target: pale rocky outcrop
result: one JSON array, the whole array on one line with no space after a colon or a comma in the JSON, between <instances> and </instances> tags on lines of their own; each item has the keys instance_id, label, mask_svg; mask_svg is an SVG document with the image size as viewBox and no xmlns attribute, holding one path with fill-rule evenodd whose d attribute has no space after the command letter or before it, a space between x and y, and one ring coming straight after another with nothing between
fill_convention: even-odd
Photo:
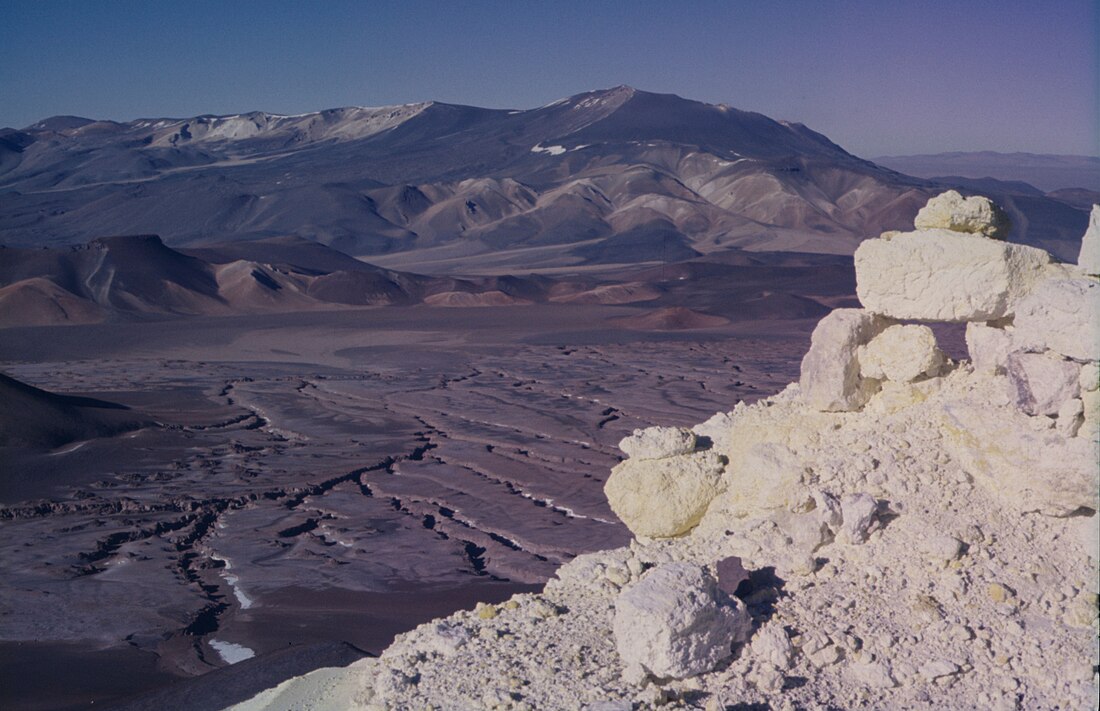
<instances>
[{"instance_id":1,"label":"pale rocky outcrop","mask_svg":"<svg viewBox=\"0 0 1100 711\"><path fill-rule=\"evenodd\" d=\"M698 523L710 502L719 493L724 464L720 456L710 451L660 459L628 459L615 467L605 485L604 490L611 508L635 535L653 537L670 537L684 534Z\"/></svg>"},{"instance_id":2,"label":"pale rocky outcrop","mask_svg":"<svg viewBox=\"0 0 1100 711\"><path fill-rule=\"evenodd\" d=\"M917 214L913 225L919 230L943 229L957 232L977 234L993 238L1004 238L1009 232L1011 225L1008 216L990 200L982 195L965 198L955 190L949 190L931 199Z\"/></svg>"},{"instance_id":3,"label":"pale rocky outcrop","mask_svg":"<svg viewBox=\"0 0 1100 711\"><path fill-rule=\"evenodd\" d=\"M1100 282L1090 278L1072 279L1048 279L1037 285L1033 292L1019 303L1014 322L1014 340L1019 348L1035 351L1048 349L1067 357L1083 361L1100 359L1100 286Z\"/></svg>"},{"instance_id":4,"label":"pale rocky outcrop","mask_svg":"<svg viewBox=\"0 0 1100 711\"><path fill-rule=\"evenodd\" d=\"M633 459L656 459L690 453L696 448L696 435L690 429L677 427L651 427L644 429L636 429L631 436L624 438L619 444L619 448L629 457Z\"/></svg>"},{"instance_id":5,"label":"pale rocky outcrop","mask_svg":"<svg viewBox=\"0 0 1100 711\"><path fill-rule=\"evenodd\" d=\"M975 268L974 239L989 251L988 238L936 229L891 238L942 246L945 272L935 272L927 253L893 278L913 277L915 308L906 312L905 288L889 292L890 314L919 313L965 320L972 363L935 369L935 346L921 326L897 326L873 307L835 311L818 326L798 384L752 405L741 404L688 431L640 430L623 447L632 456L615 468L606 488L612 507L637 536L629 546L580 556L560 567L543 592L464 612L405 634L379 658L356 666L364 680L359 695L318 708L576 709L709 708L759 704L777 708L1090 708L1097 698L1096 653L1100 488L1100 366L1078 338L1096 312L1089 280L1005 244L996 269ZM864 260L860 269L876 290L883 281ZM716 564L727 588L723 592L708 570ZM1022 298L1033 299L1007 319ZM994 271L1002 281L980 281Z\"/></svg>"},{"instance_id":6,"label":"pale rocky outcrop","mask_svg":"<svg viewBox=\"0 0 1100 711\"><path fill-rule=\"evenodd\" d=\"M1088 229L1084 235L1078 261L1078 265L1085 274L1096 276L1100 274L1100 205L1093 205L1090 216Z\"/></svg>"},{"instance_id":7,"label":"pale rocky outcrop","mask_svg":"<svg viewBox=\"0 0 1100 711\"><path fill-rule=\"evenodd\" d=\"M986 237L939 229L898 234L888 239L865 240L855 252L855 262L858 297L867 310L893 318L953 322L990 321L1013 315L1017 304L1047 272L1044 268L1052 262L1049 253L1036 248L994 240Z\"/></svg>"},{"instance_id":8,"label":"pale rocky outcrop","mask_svg":"<svg viewBox=\"0 0 1100 711\"><path fill-rule=\"evenodd\" d=\"M822 411L857 411L877 390L878 382L861 377L860 366L857 354L859 347L866 344L893 323L887 318L859 309L836 309L820 321L812 334L811 347L802 361L800 385L803 399L809 407Z\"/></svg>"},{"instance_id":9,"label":"pale rocky outcrop","mask_svg":"<svg viewBox=\"0 0 1100 711\"><path fill-rule=\"evenodd\" d=\"M715 579L703 567L684 562L674 562L656 567L637 583L620 594L616 600L613 626L616 648L627 669L627 676L639 677L639 671L661 678L684 678L707 672L732 654L733 644L742 642L752 622L742 602L720 593Z\"/></svg>"},{"instance_id":10,"label":"pale rocky outcrop","mask_svg":"<svg viewBox=\"0 0 1100 711\"><path fill-rule=\"evenodd\" d=\"M934 334L929 327L920 325L895 325L886 329L858 351L862 377L899 382L910 382L919 378L938 374L945 361L945 356L939 348Z\"/></svg>"}]
</instances>

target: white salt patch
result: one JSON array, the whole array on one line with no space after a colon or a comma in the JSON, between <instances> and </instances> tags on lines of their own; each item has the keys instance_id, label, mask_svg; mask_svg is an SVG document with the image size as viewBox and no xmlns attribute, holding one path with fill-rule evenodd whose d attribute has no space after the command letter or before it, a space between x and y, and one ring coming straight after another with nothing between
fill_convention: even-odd
<instances>
[{"instance_id":1,"label":"white salt patch","mask_svg":"<svg viewBox=\"0 0 1100 711\"><path fill-rule=\"evenodd\" d=\"M254 600L248 596L239 585L239 577L229 572L232 568L230 560L213 554L212 553L211 558L222 562L226 565L221 572L221 576L231 588L235 597L240 605L241 609L250 609L254 604ZM219 524L219 528L224 527Z\"/></svg>"},{"instance_id":2,"label":"white salt patch","mask_svg":"<svg viewBox=\"0 0 1100 711\"><path fill-rule=\"evenodd\" d=\"M222 658L226 663L231 665L251 658L255 656L255 652L251 649L242 645L211 639L209 644Z\"/></svg>"},{"instance_id":3,"label":"white salt patch","mask_svg":"<svg viewBox=\"0 0 1100 711\"><path fill-rule=\"evenodd\" d=\"M614 525L614 522L597 517L592 517L579 514L570 508L554 504L553 499L537 497L527 492L520 490L520 495L553 510L563 514L569 518L584 519L594 520L602 523Z\"/></svg>"}]
</instances>

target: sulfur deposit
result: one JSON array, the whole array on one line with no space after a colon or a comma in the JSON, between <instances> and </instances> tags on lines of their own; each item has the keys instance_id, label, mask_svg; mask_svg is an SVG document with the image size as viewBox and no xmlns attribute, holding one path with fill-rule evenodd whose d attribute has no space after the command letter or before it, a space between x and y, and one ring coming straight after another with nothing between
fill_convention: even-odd
<instances>
[{"instance_id":1,"label":"sulfur deposit","mask_svg":"<svg viewBox=\"0 0 1100 711\"><path fill-rule=\"evenodd\" d=\"M929 202L912 232L865 241L855 257L861 309L841 309L821 320L797 382L776 396L720 414L693 428L640 430L622 444L627 457L605 485L611 505L636 536L628 547L578 557L561 568L543 591L431 622L401 636L380 658L364 660L339 673L326 669L267 692L244 708L283 708L307 691L311 708L410 709L551 709L748 708L755 704L774 709L1093 709L1097 693L1098 493L1100 286L1093 267L1057 264L1045 252L992 239L1004 230L1003 214L987 200L947 194ZM972 360L954 363L943 355L927 325L900 320L965 322Z\"/></svg>"}]
</instances>

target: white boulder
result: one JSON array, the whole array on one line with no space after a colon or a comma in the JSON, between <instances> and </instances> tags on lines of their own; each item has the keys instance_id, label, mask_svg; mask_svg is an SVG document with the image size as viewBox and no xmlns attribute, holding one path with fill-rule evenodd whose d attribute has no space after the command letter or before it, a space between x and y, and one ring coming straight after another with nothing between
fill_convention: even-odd
<instances>
[{"instance_id":1,"label":"white boulder","mask_svg":"<svg viewBox=\"0 0 1100 711\"><path fill-rule=\"evenodd\" d=\"M974 196L965 198L955 190L949 190L931 199L918 213L913 224L918 230L941 229L964 233L978 234L993 238L1004 238L1010 230L1010 222L1007 215L989 199L983 196Z\"/></svg>"},{"instance_id":2,"label":"white boulder","mask_svg":"<svg viewBox=\"0 0 1100 711\"><path fill-rule=\"evenodd\" d=\"M861 309L836 309L819 321L812 335L810 348L801 363L800 388L804 402L811 408L821 411L852 411L860 409L878 389L878 382L861 377L857 350L892 324L890 320Z\"/></svg>"},{"instance_id":3,"label":"white boulder","mask_svg":"<svg viewBox=\"0 0 1100 711\"><path fill-rule=\"evenodd\" d=\"M899 234L888 239L865 240L856 251L855 260L858 298L866 309L892 318L953 322L990 321L1012 315L1019 300L1029 293L1033 285L1043 277L1051 258L1045 250L942 229L932 229Z\"/></svg>"},{"instance_id":4,"label":"white boulder","mask_svg":"<svg viewBox=\"0 0 1100 711\"><path fill-rule=\"evenodd\" d=\"M658 566L646 574L639 582L620 593L615 602L613 629L617 650L627 670L627 676L635 676L638 668L660 679L684 678L708 672L732 654L732 646L744 640L751 626L751 618L743 603L720 592L715 579L701 566L684 562L674 562Z\"/></svg>"},{"instance_id":5,"label":"white boulder","mask_svg":"<svg viewBox=\"0 0 1100 711\"><path fill-rule=\"evenodd\" d=\"M1009 356L1006 372L1011 389L1011 394L1018 408L1029 415L1056 415L1066 401L1076 398L1080 392L1079 382L1081 365L1047 353L1014 353Z\"/></svg>"},{"instance_id":6,"label":"white boulder","mask_svg":"<svg viewBox=\"0 0 1100 711\"><path fill-rule=\"evenodd\" d=\"M1090 215L1089 225L1082 239L1082 244L1078 259L1078 266L1088 275L1100 275L1100 205L1093 205Z\"/></svg>"},{"instance_id":7,"label":"white boulder","mask_svg":"<svg viewBox=\"0 0 1100 711\"><path fill-rule=\"evenodd\" d=\"M614 467L604 488L610 507L634 535L656 538L676 537L692 529L702 517L711 501L720 491L724 463L719 455L709 450L686 455L656 459L628 459Z\"/></svg>"},{"instance_id":8,"label":"white boulder","mask_svg":"<svg viewBox=\"0 0 1100 711\"><path fill-rule=\"evenodd\" d=\"M921 377L937 375L945 361L944 355L937 345L935 335L929 327L920 325L894 325L886 329L858 351L862 377L899 382L911 382Z\"/></svg>"},{"instance_id":9,"label":"white boulder","mask_svg":"<svg viewBox=\"0 0 1100 711\"><path fill-rule=\"evenodd\" d=\"M1014 337L1020 347L1031 350L1049 349L1067 357L1085 361L1100 359L1100 282L1086 278L1070 279L1047 279L1036 285L1034 292L1020 301L1014 321Z\"/></svg>"},{"instance_id":10,"label":"white boulder","mask_svg":"<svg viewBox=\"0 0 1100 711\"><path fill-rule=\"evenodd\" d=\"M1008 330L980 322L969 322L966 327L965 339L969 355L975 372L993 375L999 375L1004 373L1006 368L1009 354L1014 350L1012 335Z\"/></svg>"},{"instance_id":11,"label":"white boulder","mask_svg":"<svg viewBox=\"0 0 1100 711\"><path fill-rule=\"evenodd\" d=\"M619 444L619 448L632 459L656 459L690 453L696 448L696 435L690 429L679 427L650 427L645 429L637 429L629 436L623 439Z\"/></svg>"},{"instance_id":12,"label":"white boulder","mask_svg":"<svg viewBox=\"0 0 1100 711\"><path fill-rule=\"evenodd\" d=\"M864 541L873 522L878 509L878 503L874 497L866 493L858 493L844 496L841 500L842 522L837 537L838 542L857 544Z\"/></svg>"}]
</instances>

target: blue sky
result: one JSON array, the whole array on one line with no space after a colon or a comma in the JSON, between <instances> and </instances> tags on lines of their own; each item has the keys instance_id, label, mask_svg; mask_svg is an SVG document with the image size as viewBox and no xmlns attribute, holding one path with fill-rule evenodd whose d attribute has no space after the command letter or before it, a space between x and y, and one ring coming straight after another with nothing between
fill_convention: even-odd
<instances>
[{"instance_id":1,"label":"blue sky","mask_svg":"<svg viewBox=\"0 0 1100 711\"><path fill-rule=\"evenodd\" d=\"M1098 69L1098 4L1091 0L905 0L773 0L589 2L340 1L188 2L0 0L0 126L25 126L49 115L70 114L118 120L260 110L290 114L344 105L378 105L433 100L493 107L529 108L585 90L625 84L801 121L861 156L976 149L1100 155L1100 73Z\"/></svg>"}]
</instances>

